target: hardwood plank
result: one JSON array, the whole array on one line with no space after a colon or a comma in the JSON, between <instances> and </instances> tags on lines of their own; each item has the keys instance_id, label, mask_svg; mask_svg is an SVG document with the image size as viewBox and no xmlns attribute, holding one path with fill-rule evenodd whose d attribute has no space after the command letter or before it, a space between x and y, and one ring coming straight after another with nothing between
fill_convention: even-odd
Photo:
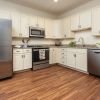
<instances>
[{"instance_id":1,"label":"hardwood plank","mask_svg":"<svg viewBox=\"0 0 100 100\"><path fill-rule=\"evenodd\" d=\"M69 69L59 66L53 66L49 68L36 71L31 71L20 73L15 74L13 78L11 79L0 81L0 100L100 100L100 79L94 76L92 76L85 74Z\"/></svg>"}]
</instances>

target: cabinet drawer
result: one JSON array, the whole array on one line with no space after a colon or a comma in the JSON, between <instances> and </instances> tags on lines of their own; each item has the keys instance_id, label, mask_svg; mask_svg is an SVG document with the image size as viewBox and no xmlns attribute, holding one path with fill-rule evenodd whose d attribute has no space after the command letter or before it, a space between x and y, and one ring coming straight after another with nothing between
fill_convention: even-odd
<instances>
[{"instance_id":1,"label":"cabinet drawer","mask_svg":"<svg viewBox=\"0 0 100 100\"><path fill-rule=\"evenodd\" d=\"M67 52L80 53L87 53L87 49L79 49L73 48L69 48L68 47Z\"/></svg>"},{"instance_id":2,"label":"cabinet drawer","mask_svg":"<svg viewBox=\"0 0 100 100\"><path fill-rule=\"evenodd\" d=\"M23 49L24 53L32 53L32 49L24 49L24 51Z\"/></svg>"},{"instance_id":3,"label":"cabinet drawer","mask_svg":"<svg viewBox=\"0 0 100 100\"><path fill-rule=\"evenodd\" d=\"M67 49L65 48L61 48L61 52L67 52Z\"/></svg>"},{"instance_id":4,"label":"cabinet drawer","mask_svg":"<svg viewBox=\"0 0 100 100\"><path fill-rule=\"evenodd\" d=\"M76 53L83 53L81 54L85 53L86 54L87 53L87 49L76 49Z\"/></svg>"},{"instance_id":5,"label":"cabinet drawer","mask_svg":"<svg viewBox=\"0 0 100 100\"><path fill-rule=\"evenodd\" d=\"M13 53L23 53L23 49L13 49Z\"/></svg>"}]
</instances>

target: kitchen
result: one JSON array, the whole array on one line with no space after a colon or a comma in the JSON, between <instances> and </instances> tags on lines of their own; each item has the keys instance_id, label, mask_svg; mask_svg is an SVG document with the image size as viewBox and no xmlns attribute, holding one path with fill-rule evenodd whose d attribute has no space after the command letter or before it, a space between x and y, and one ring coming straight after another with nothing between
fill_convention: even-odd
<instances>
[{"instance_id":1,"label":"kitchen","mask_svg":"<svg viewBox=\"0 0 100 100\"><path fill-rule=\"evenodd\" d=\"M29 1L23 0L18 1L16 0L0 0L0 19L2 19L0 22L0 33L2 37L0 39L1 44L0 45L1 48L0 53L0 78L4 80L0 80L0 99L3 100L24 100L22 99L29 100L67 100L80 99L85 100L85 99L89 100L90 99L99 100L100 96L99 95L100 85L99 87L100 80L98 76L100 76L99 50L100 44L100 30L99 28L100 24L99 20L100 16L100 0L84 0L84 2L81 0L79 2L76 0L72 6L72 2L74 1L68 2L67 8L66 6L65 1L59 0L54 0L56 1L51 0L43 1L36 10L35 5L37 2L40 4L38 0ZM3 53L6 59L12 61L6 65L6 63L2 61ZM51 3L50 7L45 5L46 9L42 6L44 3ZM9 45L10 48L6 49L3 49L2 45L6 47ZM55 5L51 8L52 3ZM3 23L7 20L6 24ZM70 9L68 10L68 4ZM62 6L65 6L64 10ZM64 11L65 7L67 10ZM2 43L2 38L4 40ZM59 6L61 7L59 10ZM8 51L9 55L7 53ZM76 5L77 2L77 7Z\"/></svg>"}]
</instances>

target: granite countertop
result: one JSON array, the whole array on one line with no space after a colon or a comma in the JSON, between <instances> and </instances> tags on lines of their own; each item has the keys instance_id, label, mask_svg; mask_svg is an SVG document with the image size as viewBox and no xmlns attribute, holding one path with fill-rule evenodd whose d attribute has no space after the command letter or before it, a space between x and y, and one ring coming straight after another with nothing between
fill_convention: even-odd
<instances>
[{"instance_id":1,"label":"granite countertop","mask_svg":"<svg viewBox=\"0 0 100 100\"><path fill-rule=\"evenodd\" d=\"M96 46L94 45L86 45L83 47L80 45L79 45L75 47L71 47L67 45L56 46L54 45L42 45L38 48L41 48L46 47L51 48L49 47L62 48L68 48L81 49L87 49L96 48ZM26 47L26 48L22 46L22 47L19 48L14 46L13 44L13 48L20 49L24 49L33 48L33 47L29 47L31 46ZM35 48L37 48L39 47L34 47Z\"/></svg>"}]
</instances>

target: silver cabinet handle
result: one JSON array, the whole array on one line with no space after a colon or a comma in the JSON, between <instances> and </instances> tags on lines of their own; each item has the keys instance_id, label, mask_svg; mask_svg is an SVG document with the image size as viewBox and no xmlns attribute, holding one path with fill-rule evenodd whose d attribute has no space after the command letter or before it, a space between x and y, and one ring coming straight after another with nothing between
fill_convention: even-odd
<instances>
[{"instance_id":1,"label":"silver cabinet handle","mask_svg":"<svg viewBox=\"0 0 100 100\"><path fill-rule=\"evenodd\" d=\"M22 57L23 59L23 54Z\"/></svg>"},{"instance_id":2,"label":"silver cabinet handle","mask_svg":"<svg viewBox=\"0 0 100 100\"><path fill-rule=\"evenodd\" d=\"M76 54L73 54L74 57L76 57Z\"/></svg>"}]
</instances>

